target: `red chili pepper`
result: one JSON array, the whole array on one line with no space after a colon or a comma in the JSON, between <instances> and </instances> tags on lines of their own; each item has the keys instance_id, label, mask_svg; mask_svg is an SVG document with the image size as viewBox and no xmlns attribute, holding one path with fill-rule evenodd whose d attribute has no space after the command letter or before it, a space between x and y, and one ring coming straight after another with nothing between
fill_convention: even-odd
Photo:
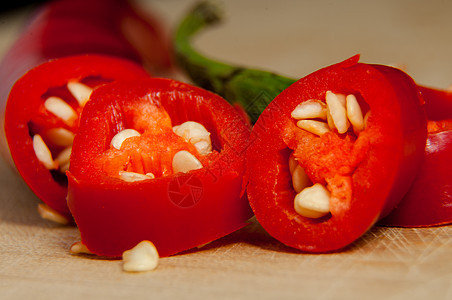
<instances>
[{"instance_id":1,"label":"red chili pepper","mask_svg":"<svg viewBox=\"0 0 452 300\"><path fill-rule=\"evenodd\" d=\"M426 121L421 104L422 99L412 79L404 73L396 69L384 66L358 63L358 55L343 62L320 70L299 80L276 97L264 111L253 128L251 144L247 152L247 162L249 178L248 197L257 219L272 236L289 246L309 252L326 252L339 250L356 240L380 218L388 214L410 187L422 159L426 137ZM349 128L343 126L348 120L351 124ZM346 95L346 110L342 101ZM358 109L365 117L359 118ZM315 113L320 106L322 113Z\"/></svg>"},{"instance_id":2,"label":"red chili pepper","mask_svg":"<svg viewBox=\"0 0 452 300\"><path fill-rule=\"evenodd\" d=\"M150 78L133 82L117 82L100 87L94 91L82 114L79 130L75 138L68 177L69 181L68 204L81 233L82 241L92 253L105 256L120 256L122 252L133 247L143 240L150 240L155 244L161 256L167 256L206 243L230 233L246 225L246 221L252 216L244 190L245 152L250 132L249 126L239 113L221 97L201 89L169 79ZM185 127L188 121L199 123L205 128L196 134ZM212 151L197 144L200 136L206 138L204 145L212 144ZM180 169L182 160L192 166L184 170ZM126 141L117 144L121 137ZM129 135L130 129L138 131Z\"/></svg>"},{"instance_id":3,"label":"red chili pepper","mask_svg":"<svg viewBox=\"0 0 452 300\"><path fill-rule=\"evenodd\" d=\"M155 18L149 15L145 16L138 12L132 3L127 0L58 0L48 2L38 10L3 59L0 65L0 124L3 129L3 116L7 98L12 87L19 78L29 70L49 60L72 55L85 54L103 54L120 57L139 62L154 73L169 72L171 68L170 53L167 40L160 25ZM3 157L10 161L10 155L2 131L0 131L0 150Z\"/></svg>"},{"instance_id":4,"label":"red chili pepper","mask_svg":"<svg viewBox=\"0 0 452 300\"><path fill-rule=\"evenodd\" d=\"M66 204L67 180L65 174L67 158L57 156L67 154L72 144L73 137L77 130L79 115L86 99L77 99L77 91L83 92L84 87L94 88L100 85L116 80L129 80L150 76L143 68L130 61L118 58L94 55L68 57L54 60L32 69L16 82L9 96L5 113L5 133L9 148L16 167L24 180L38 197L50 207L70 220L71 216ZM68 82L73 88L72 93ZM52 154L50 158L48 151Z\"/></svg>"},{"instance_id":5,"label":"red chili pepper","mask_svg":"<svg viewBox=\"0 0 452 300\"><path fill-rule=\"evenodd\" d=\"M442 225L447 224L452 222L452 174L450 167L452 164L452 93L447 91L437 90L420 86L419 88L423 95L426 102L425 107L429 121L428 126L428 136L425 151L425 157L419 172L411 188L397 207L385 218L381 222L381 224L392 226L415 227Z\"/></svg>"},{"instance_id":6,"label":"red chili pepper","mask_svg":"<svg viewBox=\"0 0 452 300\"><path fill-rule=\"evenodd\" d=\"M27 183L40 199L59 213L69 219L70 214L66 204L66 178L58 171L48 171L38 162L31 146L31 137L26 135L24 131L22 137L16 140L16 130L30 130L30 134L44 133L43 138L46 144L53 144L45 134L49 128L54 126L63 127L74 133L77 127L77 120L71 125L63 124L43 107L44 97L54 93L61 94L64 100L68 100L78 114L81 109L76 107L74 99L64 87L68 80L81 80L91 86L118 79L129 79L145 76L144 69L123 60L97 56L73 58L43 65L26 74L18 83L14 93L8 100L9 112L4 113L8 96L15 82L29 70L52 59L81 54L100 54L117 57L144 64L149 69L160 71L167 70L171 67L167 42L158 23L153 18L140 14L129 0L59 0L49 2L40 9L23 31L3 60L0 66L0 125L10 131L9 140L10 151L1 130L0 149L3 157L12 164L10 152L18 151L12 154L19 170ZM53 145L50 150L55 157L62 149ZM33 162L27 167L30 156L34 157ZM30 98L21 98L22 92ZM27 90L19 91L25 85Z\"/></svg>"}]
</instances>

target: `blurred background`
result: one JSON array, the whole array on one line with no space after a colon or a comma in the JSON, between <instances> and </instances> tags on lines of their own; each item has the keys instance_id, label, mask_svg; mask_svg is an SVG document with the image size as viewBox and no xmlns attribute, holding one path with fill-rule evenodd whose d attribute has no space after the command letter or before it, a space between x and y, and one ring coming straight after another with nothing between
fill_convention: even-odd
<instances>
[{"instance_id":1,"label":"blurred background","mask_svg":"<svg viewBox=\"0 0 452 300\"><path fill-rule=\"evenodd\" d=\"M223 23L202 33L196 43L200 50L211 57L239 64L266 69L294 77L301 77L317 69L342 60L360 52L362 62L389 64L402 67L420 84L446 88L452 83L452 63L450 59L452 51L452 42L450 37L452 32L452 1L444 0L423 1L419 0L393 0L371 1L350 0L344 1L322 0L318 1L310 0L299 1L293 0L272 1L268 0L227 0L218 2L224 7L225 17ZM21 24L25 22L30 12L45 1L20 0L5 6L0 14L0 55L3 55L19 32ZM179 21L190 7L198 1L188 0L136 0L144 12L148 11L159 16L170 34Z\"/></svg>"}]
</instances>

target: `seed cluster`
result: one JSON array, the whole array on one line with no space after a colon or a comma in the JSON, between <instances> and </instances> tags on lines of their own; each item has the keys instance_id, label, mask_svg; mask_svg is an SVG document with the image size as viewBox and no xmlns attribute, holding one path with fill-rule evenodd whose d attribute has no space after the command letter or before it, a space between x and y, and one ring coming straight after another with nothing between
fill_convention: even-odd
<instances>
[{"instance_id":1,"label":"seed cluster","mask_svg":"<svg viewBox=\"0 0 452 300\"><path fill-rule=\"evenodd\" d=\"M70 157L74 135L75 135L72 131L61 127L48 129L46 133L46 140L55 146L60 147L65 147L54 158L50 149L40 134L35 134L33 137L33 149L38 160L49 170L58 170L64 174L69 169ZM63 121L63 123L70 127L74 126L74 124L78 117L77 112L62 98L54 96L49 96L44 102L44 108L53 116ZM77 81L69 81L66 86L69 91L76 100L79 106L82 107L86 104L93 89Z\"/></svg>"},{"instance_id":2,"label":"seed cluster","mask_svg":"<svg viewBox=\"0 0 452 300\"><path fill-rule=\"evenodd\" d=\"M187 121L172 128L173 132L184 139L188 143L192 144L196 149L199 155L204 156L210 154L212 151L212 146L210 134L202 124L192 121ZM202 164L195 155L185 150L181 150L174 154L172 161L172 168L174 173L186 173L190 171L203 168ZM134 137L141 137L140 133L134 129L124 129L114 136L111 141L111 146L120 151L125 140ZM119 171L119 178L127 182L134 182L156 178L153 173L140 174L140 173L125 171Z\"/></svg>"},{"instance_id":3,"label":"seed cluster","mask_svg":"<svg viewBox=\"0 0 452 300\"><path fill-rule=\"evenodd\" d=\"M363 118L363 113L356 96L352 94L346 95L326 91L325 102L317 99L313 99L305 101L296 106L291 113L291 117L297 120L297 127L313 134L317 136L321 136L329 132L337 131L341 135L347 132L351 126L356 135L366 128L366 121L370 113L370 110ZM295 157L291 155L288 162L290 171L292 178L292 186L297 194L294 200L294 208L297 213L302 216L315 219L323 217L330 213L330 193L326 187L319 183L313 185L303 168L298 162Z\"/></svg>"},{"instance_id":4,"label":"seed cluster","mask_svg":"<svg viewBox=\"0 0 452 300\"><path fill-rule=\"evenodd\" d=\"M291 112L291 117L297 120L297 126L302 129L319 136L334 130L341 134L346 133L351 125L356 134L365 129L365 119L368 119L369 111L364 118L361 108L355 95L351 94L347 95L326 91L325 102L318 99L312 99L301 103Z\"/></svg>"}]
</instances>

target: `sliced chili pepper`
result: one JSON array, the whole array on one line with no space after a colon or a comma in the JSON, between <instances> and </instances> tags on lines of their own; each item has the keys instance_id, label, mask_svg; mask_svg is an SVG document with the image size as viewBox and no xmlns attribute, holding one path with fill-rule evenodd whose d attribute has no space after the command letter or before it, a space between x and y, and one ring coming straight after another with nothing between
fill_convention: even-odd
<instances>
[{"instance_id":1,"label":"sliced chili pepper","mask_svg":"<svg viewBox=\"0 0 452 300\"><path fill-rule=\"evenodd\" d=\"M34 68L17 81L10 93L5 112L5 133L9 148L16 167L24 180L37 196L51 208L71 221L71 215L66 205L67 181L64 173L68 167L68 161L73 139L78 127L79 115L92 89L109 82L117 80L130 80L149 76L147 72L140 66L130 61L118 58L96 55L84 55L67 57L50 61Z\"/></svg>"},{"instance_id":2,"label":"sliced chili pepper","mask_svg":"<svg viewBox=\"0 0 452 300\"><path fill-rule=\"evenodd\" d=\"M142 64L154 73L160 73L171 72L171 63L167 40L160 25L152 15L144 16L142 12L138 13L133 3L127 0L99 0L95 1L83 0L58 0L46 2L32 17L3 59L0 65L0 126L4 126L3 117L8 95L15 82L29 70L49 60L72 55L85 54L103 54L125 58ZM2 131L0 131L0 150L3 157L10 162L10 156Z\"/></svg>"},{"instance_id":3,"label":"sliced chili pepper","mask_svg":"<svg viewBox=\"0 0 452 300\"><path fill-rule=\"evenodd\" d=\"M335 251L347 246L364 234L376 221L390 212L410 187L422 159L426 137L426 121L421 104L422 100L415 84L409 76L399 70L384 66L358 63L358 55L340 63L317 71L301 79L277 96L264 111L254 126L252 135L254 139L247 152L247 164L249 176L248 195L251 206L260 224L274 237L289 246L309 252L326 252Z\"/></svg>"},{"instance_id":4,"label":"sliced chili pepper","mask_svg":"<svg viewBox=\"0 0 452 300\"><path fill-rule=\"evenodd\" d=\"M248 114L251 120L255 122L267 105L280 93L296 81L292 79L269 72L225 64L205 57L198 52L192 45L192 40L198 32L207 26L217 23L221 18L221 13L218 7L213 3L205 2L195 7L180 24L174 37L175 55L179 64L192 80L202 87L209 89L223 96L229 101L235 104L241 105ZM450 93L418 86L426 102L425 109L430 123L429 132L429 137L427 142L426 157L415 184L409 193L391 216L382 220L381 224L404 226L428 226L449 223L451 216L448 208L452 206L450 176L450 172L446 169L450 160L450 140L447 120L451 118L451 108Z\"/></svg>"},{"instance_id":5,"label":"sliced chili pepper","mask_svg":"<svg viewBox=\"0 0 452 300\"><path fill-rule=\"evenodd\" d=\"M69 173L68 204L81 233L82 242L94 254L106 256L118 256L143 240L151 240L161 256L167 256L211 241L241 228L252 215L244 190L245 152L251 128L237 111L221 97L201 89L169 79L149 78L132 82L117 82L102 86L94 91L82 114L79 130L74 142Z\"/></svg>"},{"instance_id":6,"label":"sliced chili pepper","mask_svg":"<svg viewBox=\"0 0 452 300\"><path fill-rule=\"evenodd\" d=\"M425 87L419 87L426 101L426 110L429 121L428 126L428 136L426 145L424 161L413 185L398 206L386 218L381 221L381 224L393 226L414 227L418 227L448 224L452 222L452 173L449 168L452 164L452 93L448 91L437 90Z\"/></svg>"}]
</instances>

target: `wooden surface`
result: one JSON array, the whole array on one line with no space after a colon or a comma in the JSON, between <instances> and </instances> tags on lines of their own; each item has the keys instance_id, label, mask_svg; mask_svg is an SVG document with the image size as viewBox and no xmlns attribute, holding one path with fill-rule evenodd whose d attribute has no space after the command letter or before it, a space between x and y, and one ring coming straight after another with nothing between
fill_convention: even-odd
<instances>
[{"instance_id":1,"label":"wooden surface","mask_svg":"<svg viewBox=\"0 0 452 300\"><path fill-rule=\"evenodd\" d=\"M71 244L80 239L76 228L59 226L41 219L36 212L38 201L21 180L4 163L0 161L0 299L214 299L328 299L452 299L452 226L426 229L408 229L375 227L356 243L341 253L322 255L301 254L282 245L268 236L256 222L248 227L210 244L199 250L161 259L159 267L153 272L134 274L123 273L120 260L108 260L87 256L71 256L68 251ZM452 3L447 1L257 1L250 1L227 1L224 6L228 16L225 23L201 36L197 44L207 54L230 61L271 70L292 76L301 77L319 68L360 53L364 62L405 65L408 71L419 83L446 88L452 81L451 42L452 19L450 15ZM192 2L179 0L165 1L142 2L143 9L152 9L160 13L170 30ZM0 16L0 52L4 53L16 35L26 15L21 11L13 14Z\"/></svg>"}]
</instances>

